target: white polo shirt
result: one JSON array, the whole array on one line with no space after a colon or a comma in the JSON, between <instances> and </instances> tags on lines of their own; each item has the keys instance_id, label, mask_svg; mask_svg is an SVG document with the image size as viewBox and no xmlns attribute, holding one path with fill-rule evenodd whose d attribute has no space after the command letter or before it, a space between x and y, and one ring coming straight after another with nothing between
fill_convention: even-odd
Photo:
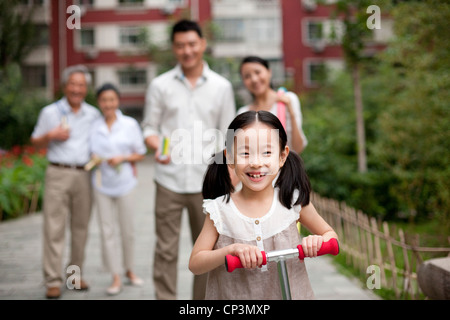
<instances>
[{"instance_id":1,"label":"white polo shirt","mask_svg":"<svg viewBox=\"0 0 450 320\"><path fill-rule=\"evenodd\" d=\"M89 134L92 124L97 118L101 117L100 111L90 104L83 102L80 109L77 113L73 113L71 108L65 97L43 108L39 115L37 123L32 134L32 138L40 137L61 124L63 117L66 117L70 130L70 135L68 140L64 141L51 141L48 146L47 151L47 157L50 162L59 163L69 165L76 165L81 166L87 163L90 159L89 148Z\"/></svg>"},{"instance_id":2,"label":"white polo shirt","mask_svg":"<svg viewBox=\"0 0 450 320\"><path fill-rule=\"evenodd\" d=\"M226 79L209 68L206 62L204 62L203 72L194 89L185 77L179 64L171 70L153 79L148 89L144 117L142 125L145 138L155 135L161 137L165 136L170 138L171 163L165 165L157 163L155 169L155 181L164 187L176 193L197 193L202 191L203 178L211 155L223 148L226 129L235 116L236 111L233 91L231 83Z\"/></svg>"},{"instance_id":3,"label":"white polo shirt","mask_svg":"<svg viewBox=\"0 0 450 320\"><path fill-rule=\"evenodd\" d=\"M128 156L135 153L144 155L147 149L144 143L142 132L138 123L134 118L123 115L121 111L116 110L117 119L109 130L103 117L96 120L92 126L90 142L90 151L99 157L106 160L119 155ZM137 179L133 172L133 168L129 162L124 162L116 167L112 167L104 160L98 167L94 169L92 176L92 184L94 188L104 194L114 197L123 195L131 191L137 185ZM97 170L100 170L100 176Z\"/></svg>"}]
</instances>

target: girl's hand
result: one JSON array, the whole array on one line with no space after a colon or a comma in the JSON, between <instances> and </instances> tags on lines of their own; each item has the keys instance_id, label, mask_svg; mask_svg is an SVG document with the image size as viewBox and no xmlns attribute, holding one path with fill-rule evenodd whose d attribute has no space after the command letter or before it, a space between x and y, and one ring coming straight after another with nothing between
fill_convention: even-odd
<instances>
[{"instance_id":1,"label":"girl's hand","mask_svg":"<svg viewBox=\"0 0 450 320\"><path fill-rule=\"evenodd\" d=\"M302 247L306 258L307 257L316 257L317 253L320 249L324 240L323 236L316 235L312 235L302 239Z\"/></svg>"},{"instance_id":2,"label":"girl's hand","mask_svg":"<svg viewBox=\"0 0 450 320\"><path fill-rule=\"evenodd\" d=\"M231 251L232 250L231 254L239 257L242 264L244 268L253 269L251 268L261 267L263 260L262 254L259 248L255 246L237 243L232 245Z\"/></svg>"}]
</instances>

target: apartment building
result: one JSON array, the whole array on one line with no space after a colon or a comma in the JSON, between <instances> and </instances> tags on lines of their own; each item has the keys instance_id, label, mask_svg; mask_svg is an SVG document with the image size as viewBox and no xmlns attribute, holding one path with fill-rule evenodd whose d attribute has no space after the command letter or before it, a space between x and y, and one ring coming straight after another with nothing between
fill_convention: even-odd
<instances>
[{"instance_id":1,"label":"apartment building","mask_svg":"<svg viewBox=\"0 0 450 320\"><path fill-rule=\"evenodd\" d=\"M121 103L124 110L138 118L142 115L142 109L145 102L145 93L149 83L156 75L156 67L150 59L148 50L143 47L145 41L142 36L144 30L153 44L164 45L168 44L169 28L175 18L180 16L182 12L186 12L200 21L210 18L210 14L207 6L200 7L199 3L204 1L170 0L80 0L72 1L51 1L52 23L51 30L52 36L54 90L57 90L59 76L62 69L66 66L76 64L85 64L92 73L95 88L106 82L110 82L118 86L121 92ZM75 5L74 9L80 8L81 16L79 28L70 29L70 17L77 12L69 10L71 5Z\"/></svg>"},{"instance_id":2,"label":"apartment building","mask_svg":"<svg viewBox=\"0 0 450 320\"><path fill-rule=\"evenodd\" d=\"M156 68L147 51L142 49L142 31L145 30L151 42L163 46L168 44L170 27L178 17L187 16L202 23L211 22L216 33L210 45L213 56L231 61L235 67L245 55L258 55L270 61L274 87L285 84L287 79L291 89L299 93L318 87L317 79L325 67L330 70L343 68L344 64L339 39L343 29L341 20L331 18L334 0L329 0L320 6L313 0L80 0L23 0L23 6L36 5L35 21L43 42L29 55L24 64L24 76L31 86L42 88L50 98L59 90L60 73L68 65L85 64L92 73L95 88L107 81L116 84L122 92L122 107L136 118L140 118L145 101L145 92L149 83L156 75ZM373 32L373 38L369 40L367 54L372 54L383 48L392 35L392 21L383 17L382 28ZM224 68L217 70L233 82L239 95L245 96L237 69Z\"/></svg>"},{"instance_id":3,"label":"apartment building","mask_svg":"<svg viewBox=\"0 0 450 320\"><path fill-rule=\"evenodd\" d=\"M39 38L36 46L23 62L22 69L22 73L24 81L27 87L41 91L46 98L51 98L53 96L53 92L51 84L52 74L52 55L50 35L51 15L47 1L43 0L24 0L20 5L19 9L23 12L33 9L33 21Z\"/></svg>"},{"instance_id":4,"label":"apartment building","mask_svg":"<svg viewBox=\"0 0 450 320\"><path fill-rule=\"evenodd\" d=\"M243 88L237 67L245 56L252 55L257 55L269 61L273 76L273 85L277 87L283 84L285 80L285 76L283 60L283 52L282 13L280 4L280 0L211 0L212 19L216 32L212 48L213 54L215 57L227 59L233 61L234 68L230 69L223 69L219 71L232 81L236 92L245 103L250 99L249 93Z\"/></svg>"},{"instance_id":5,"label":"apartment building","mask_svg":"<svg viewBox=\"0 0 450 320\"><path fill-rule=\"evenodd\" d=\"M281 9L283 16L282 20L283 40L283 60L287 78L292 80L294 90L298 93L319 87L318 81L321 77L325 69L330 72L344 68L343 53L340 44L340 39L344 31L344 26L339 17L332 18L336 0L327 0L318 5L316 0L280 0ZM370 36L366 41L365 56L371 56L385 48L388 42L392 37L392 20L386 15L382 15L381 29L373 29Z\"/></svg>"}]
</instances>

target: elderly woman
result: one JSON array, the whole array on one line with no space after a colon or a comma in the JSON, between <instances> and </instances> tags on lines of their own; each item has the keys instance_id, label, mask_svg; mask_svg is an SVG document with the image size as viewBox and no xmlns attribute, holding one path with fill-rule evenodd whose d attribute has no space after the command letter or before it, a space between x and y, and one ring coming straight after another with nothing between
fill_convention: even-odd
<instances>
[{"instance_id":1,"label":"elderly woman","mask_svg":"<svg viewBox=\"0 0 450 320\"><path fill-rule=\"evenodd\" d=\"M132 192L137 183L134 167L134 163L143 159L147 150L145 145L140 127L137 121L133 118L123 115L119 108L120 100L119 92L116 87L110 84L105 84L97 90L97 102L104 116L94 123L91 133L90 146L92 157L91 163L96 164L92 177L92 182L99 221L104 265L113 276L113 282L106 292L111 295L117 294L121 291L122 283L119 275L121 270L120 255L120 246L122 250L123 264L126 276L132 285L141 286L144 282L134 274L134 229L133 210L134 200ZM115 232L117 222L121 232L121 245Z\"/></svg>"}]
</instances>

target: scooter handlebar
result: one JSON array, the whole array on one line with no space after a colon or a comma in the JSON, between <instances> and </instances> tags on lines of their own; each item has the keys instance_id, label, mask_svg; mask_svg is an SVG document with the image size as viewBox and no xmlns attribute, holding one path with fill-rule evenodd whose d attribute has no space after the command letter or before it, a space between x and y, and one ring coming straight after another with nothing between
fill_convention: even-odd
<instances>
[{"instance_id":1,"label":"scooter handlebar","mask_svg":"<svg viewBox=\"0 0 450 320\"><path fill-rule=\"evenodd\" d=\"M319 256L327 254L336 255L339 253L339 245L337 239L331 238L328 242L323 242L321 247L317 254ZM226 255L225 260L225 265L228 272L232 272L237 268L243 268L242 264L239 257L231 255ZM301 243L297 248L299 252L299 259L302 260L306 257L305 256ZM267 257L265 252L261 251L263 257L263 261L262 265L267 264Z\"/></svg>"},{"instance_id":2,"label":"scooter handlebar","mask_svg":"<svg viewBox=\"0 0 450 320\"><path fill-rule=\"evenodd\" d=\"M319 251L317 252L317 256L325 255L326 254L337 255L339 252L339 245L337 239L333 238L326 242L323 242L321 247ZM306 257L305 256L302 245L298 245L297 247L299 251L299 259L302 260Z\"/></svg>"}]
</instances>

